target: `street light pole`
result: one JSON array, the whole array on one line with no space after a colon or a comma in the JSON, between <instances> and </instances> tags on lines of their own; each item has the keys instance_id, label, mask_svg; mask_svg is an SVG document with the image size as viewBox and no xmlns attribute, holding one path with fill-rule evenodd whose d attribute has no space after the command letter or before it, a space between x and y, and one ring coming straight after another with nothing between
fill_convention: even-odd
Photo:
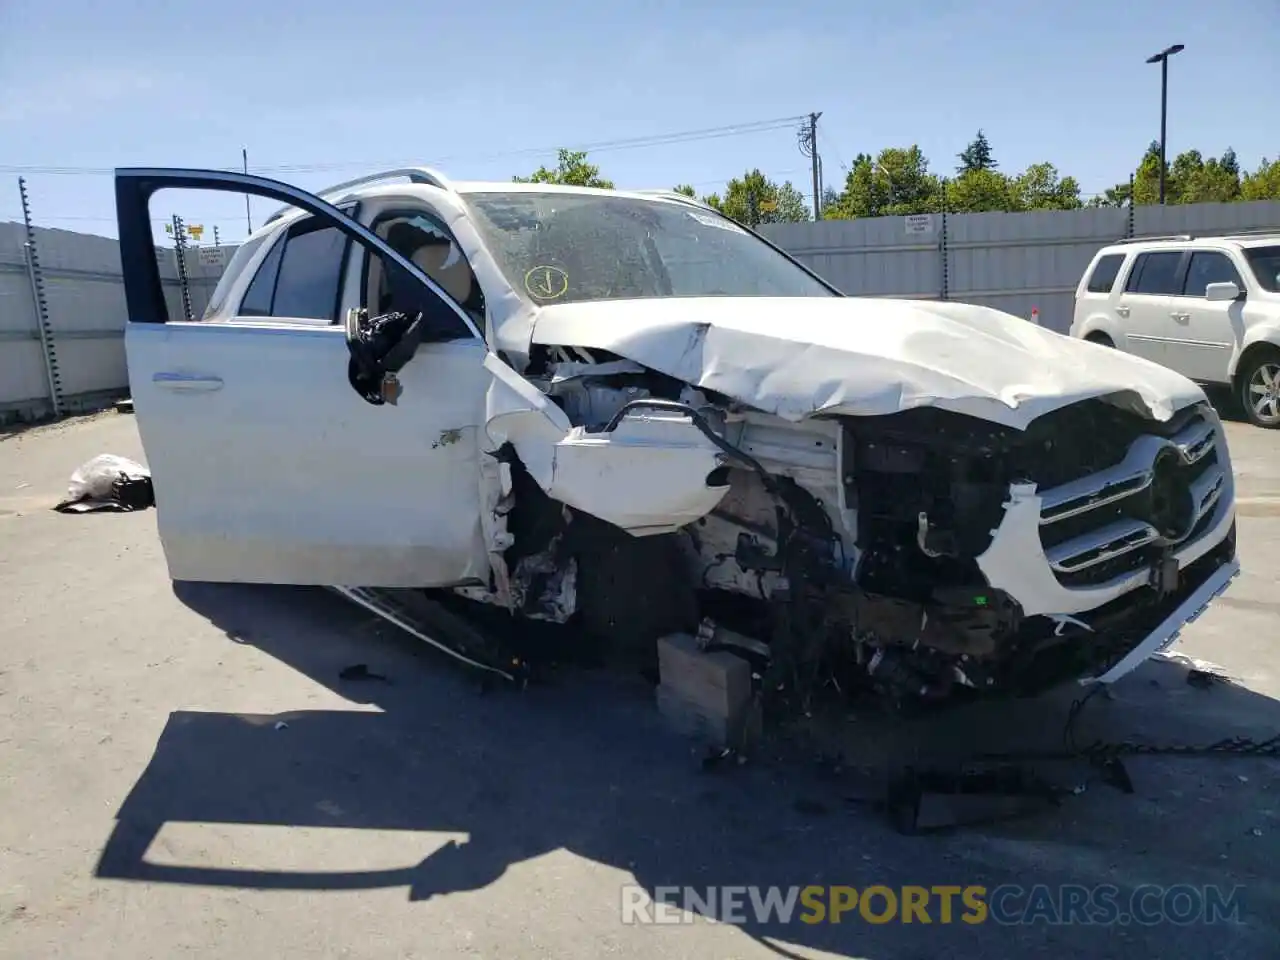
<instances>
[{"instance_id":1,"label":"street light pole","mask_svg":"<svg viewBox=\"0 0 1280 960\"><path fill-rule=\"evenodd\" d=\"M1184 44L1174 44L1153 55L1146 60L1148 64L1160 62L1161 68L1161 98L1160 145L1159 201L1163 206L1166 201L1166 153L1168 61L1169 57L1178 53L1185 49Z\"/></svg>"}]
</instances>

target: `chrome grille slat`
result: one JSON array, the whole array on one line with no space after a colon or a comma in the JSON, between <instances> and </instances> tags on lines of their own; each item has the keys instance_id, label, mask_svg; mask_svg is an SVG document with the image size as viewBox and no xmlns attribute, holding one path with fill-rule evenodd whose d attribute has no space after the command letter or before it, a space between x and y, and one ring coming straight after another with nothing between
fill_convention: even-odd
<instances>
[{"instance_id":1,"label":"chrome grille slat","mask_svg":"<svg viewBox=\"0 0 1280 960\"><path fill-rule=\"evenodd\" d=\"M1219 433L1213 421L1198 410L1171 436L1144 435L1136 438L1119 464L1042 492L1040 520L1041 529L1103 509L1098 528L1072 536L1044 550L1051 569L1059 576L1078 574L1149 546L1170 544L1151 517L1125 515L1135 509L1122 503L1151 489L1157 476L1156 463L1161 451L1174 450L1183 467L1193 468L1217 449ZM1227 478L1221 465L1212 462L1188 483L1192 521L1186 529L1191 532L1214 510L1227 486ZM1140 561L1120 576L1142 575L1139 564L1151 562ZM1071 529L1077 532L1087 520L1076 520ZM1150 501L1133 501L1138 511ZM1068 529L1058 528L1059 539Z\"/></svg>"},{"instance_id":2,"label":"chrome grille slat","mask_svg":"<svg viewBox=\"0 0 1280 960\"><path fill-rule=\"evenodd\" d=\"M1123 471L1118 467L1086 478L1087 483L1077 482L1059 487L1046 493L1042 499L1041 526L1073 517L1116 502L1148 488L1153 480L1149 470Z\"/></svg>"},{"instance_id":3,"label":"chrome grille slat","mask_svg":"<svg viewBox=\"0 0 1280 960\"><path fill-rule=\"evenodd\" d=\"M1051 567L1057 572L1068 574L1076 573L1149 545L1159 539L1159 534L1150 524L1136 520L1121 520L1058 545L1045 553Z\"/></svg>"}]
</instances>

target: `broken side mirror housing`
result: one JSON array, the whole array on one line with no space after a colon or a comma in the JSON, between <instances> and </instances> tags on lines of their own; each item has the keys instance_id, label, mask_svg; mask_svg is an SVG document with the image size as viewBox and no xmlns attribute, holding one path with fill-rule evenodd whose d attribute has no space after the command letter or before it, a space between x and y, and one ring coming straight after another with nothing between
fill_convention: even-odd
<instances>
[{"instance_id":1,"label":"broken side mirror housing","mask_svg":"<svg viewBox=\"0 0 1280 960\"><path fill-rule=\"evenodd\" d=\"M1236 282L1225 281L1212 283L1206 285L1205 294L1206 300L1213 302L1228 302L1241 298L1242 292Z\"/></svg>"}]
</instances>

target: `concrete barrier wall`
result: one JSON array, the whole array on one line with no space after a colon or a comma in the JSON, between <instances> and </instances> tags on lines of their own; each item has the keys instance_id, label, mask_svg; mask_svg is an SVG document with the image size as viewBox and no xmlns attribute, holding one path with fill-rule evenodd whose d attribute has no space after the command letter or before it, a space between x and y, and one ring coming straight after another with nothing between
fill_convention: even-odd
<instances>
[{"instance_id":1,"label":"concrete barrier wall","mask_svg":"<svg viewBox=\"0 0 1280 960\"><path fill-rule=\"evenodd\" d=\"M118 244L114 239L49 228L36 228L35 234L48 321L44 338L27 262L25 226L17 222L0 223L0 419L38 419L54 411L45 359L45 341L49 343L64 410L87 409L127 393L128 381L123 339L126 317ZM196 250L187 251L189 288L195 317L203 312L221 273L221 268L202 264ZM181 292L174 250L158 249L162 280L171 316L181 316Z\"/></svg>"}]
</instances>

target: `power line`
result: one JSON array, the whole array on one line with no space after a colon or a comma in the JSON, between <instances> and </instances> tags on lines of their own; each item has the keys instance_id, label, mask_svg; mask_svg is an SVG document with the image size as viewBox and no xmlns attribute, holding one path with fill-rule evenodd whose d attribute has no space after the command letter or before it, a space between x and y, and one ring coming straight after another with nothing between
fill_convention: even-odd
<instances>
[{"instance_id":1,"label":"power line","mask_svg":"<svg viewBox=\"0 0 1280 960\"><path fill-rule=\"evenodd\" d=\"M578 144L567 149L594 153L687 143L766 132L794 127L803 117L798 115L787 117L635 137ZM299 173L334 171L348 169L376 169L410 165L423 162L419 159L409 161L347 161L328 163L274 164L253 166L254 172ZM81 176L114 174L114 168L79 166L0 165L0 173ZM479 162L519 157L552 154L559 148L524 148L485 155L458 155L435 159L436 163L460 160ZM240 172L240 168L220 167L216 168Z\"/></svg>"}]
</instances>

